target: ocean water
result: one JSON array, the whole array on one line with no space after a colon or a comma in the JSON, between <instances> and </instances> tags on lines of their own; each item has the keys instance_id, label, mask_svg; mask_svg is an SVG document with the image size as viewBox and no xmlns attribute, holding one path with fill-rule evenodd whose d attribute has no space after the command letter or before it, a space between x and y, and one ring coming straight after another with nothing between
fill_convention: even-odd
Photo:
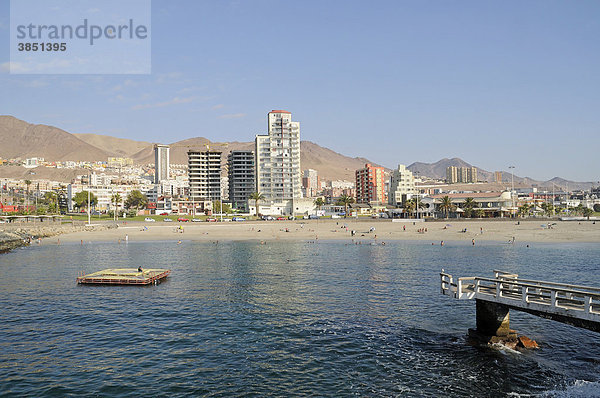
<instances>
[{"instance_id":1,"label":"ocean water","mask_svg":"<svg viewBox=\"0 0 600 398\"><path fill-rule=\"evenodd\" d=\"M466 338L467 329L475 326L475 302L453 300L439 293L439 272L442 268L456 276L491 276L493 268L519 273L522 277L600 286L600 246L591 244L534 244L528 248L520 244L480 243L476 246L449 242L443 247L417 242L396 242L384 246L353 245L342 242L270 242L264 246L255 242L161 242L97 243L30 246L0 256L0 396L131 396L370 396L461 397L600 396L600 335L511 310L511 328L538 341L542 349L523 352L471 346ZM172 268L171 277L157 286L87 286L74 283L78 271L137 266Z\"/></svg>"}]
</instances>

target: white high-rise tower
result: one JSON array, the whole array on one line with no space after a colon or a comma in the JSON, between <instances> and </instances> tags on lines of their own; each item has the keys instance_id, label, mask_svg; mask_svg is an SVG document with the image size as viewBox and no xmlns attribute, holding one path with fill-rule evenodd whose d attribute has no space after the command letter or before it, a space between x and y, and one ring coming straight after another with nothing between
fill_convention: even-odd
<instances>
[{"instance_id":1,"label":"white high-rise tower","mask_svg":"<svg viewBox=\"0 0 600 398\"><path fill-rule=\"evenodd\" d=\"M282 110L274 110L268 113L268 135L256 135L255 145L256 185L257 189L264 197L263 203L277 208L283 213L294 213L293 201L302 197L302 192L300 164L300 127L299 122L293 122L290 112Z\"/></svg>"},{"instance_id":2,"label":"white high-rise tower","mask_svg":"<svg viewBox=\"0 0 600 398\"><path fill-rule=\"evenodd\" d=\"M169 161L170 163L169 154L170 149L168 145L154 144L155 164L155 179L154 183L158 184L162 181L169 179Z\"/></svg>"}]
</instances>

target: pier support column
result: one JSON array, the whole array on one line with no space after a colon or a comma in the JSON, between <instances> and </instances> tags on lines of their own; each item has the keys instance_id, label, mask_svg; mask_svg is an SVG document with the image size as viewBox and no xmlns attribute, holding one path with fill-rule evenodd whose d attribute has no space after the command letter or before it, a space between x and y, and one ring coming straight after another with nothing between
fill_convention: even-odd
<instances>
[{"instance_id":1,"label":"pier support column","mask_svg":"<svg viewBox=\"0 0 600 398\"><path fill-rule=\"evenodd\" d=\"M477 332L482 335L487 336L508 337L515 332L510 330L509 323L509 308L504 305L476 299L476 322Z\"/></svg>"}]
</instances>

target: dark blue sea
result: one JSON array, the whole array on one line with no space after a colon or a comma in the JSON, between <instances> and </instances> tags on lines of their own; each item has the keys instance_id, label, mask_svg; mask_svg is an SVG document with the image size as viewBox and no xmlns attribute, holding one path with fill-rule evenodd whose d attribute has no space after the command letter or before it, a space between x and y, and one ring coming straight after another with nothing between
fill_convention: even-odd
<instances>
[{"instance_id":1,"label":"dark blue sea","mask_svg":"<svg viewBox=\"0 0 600 398\"><path fill-rule=\"evenodd\" d=\"M0 396L62 397L67 396L113 397L232 396L384 396L437 397L600 396L600 335L511 310L511 328L539 342L541 350L523 352L470 346L465 332L475 325L475 302L454 300L440 294L439 273L442 268L456 276L491 276L493 268L515 272L522 277L600 286L600 244L534 244L530 246L483 242L475 246L449 242L443 247L416 242L389 243L385 246L349 245L344 242L270 242L264 246L254 242L162 242L97 243L30 246L0 256ZM165 267L173 270L166 282L155 286L87 286L74 283L78 272L141 265L148 268Z\"/></svg>"}]
</instances>

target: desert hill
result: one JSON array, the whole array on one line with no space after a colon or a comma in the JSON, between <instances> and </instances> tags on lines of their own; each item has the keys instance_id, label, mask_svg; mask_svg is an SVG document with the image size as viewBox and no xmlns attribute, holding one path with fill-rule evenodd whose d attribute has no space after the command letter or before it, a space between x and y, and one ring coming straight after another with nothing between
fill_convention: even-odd
<instances>
[{"instance_id":1,"label":"desert hill","mask_svg":"<svg viewBox=\"0 0 600 398\"><path fill-rule=\"evenodd\" d=\"M79 161L88 160L93 161L106 160L106 153L97 147L83 141L72 134L52 126L30 124L11 116L0 116L0 151L0 157L9 159L16 158L42 157L54 161L64 161L68 160Z\"/></svg>"}]
</instances>

